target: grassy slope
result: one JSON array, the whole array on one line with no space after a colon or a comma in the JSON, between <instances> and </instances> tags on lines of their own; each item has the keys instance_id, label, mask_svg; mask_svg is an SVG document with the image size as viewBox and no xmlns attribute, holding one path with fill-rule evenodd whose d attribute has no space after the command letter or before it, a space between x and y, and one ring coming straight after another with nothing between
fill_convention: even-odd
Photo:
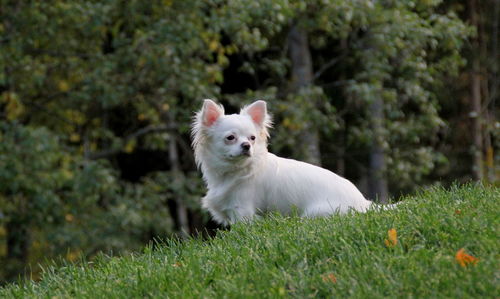
<instances>
[{"instance_id":1,"label":"grassy slope","mask_svg":"<svg viewBox=\"0 0 500 299\"><path fill-rule=\"evenodd\" d=\"M365 214L313 219L270 217L249 225L237 225L227 232L220 232L217 237L209 241L191 240L182 244L171 243L154 250L146 249L144 254L119 258L104 258L90 265L76 265L48 271L41 282L7 286L0 290L0 296L33 297L50 297L54 296L91 298L100 297L142 297L146 296L183 298L196 297L267 297L292 296L296 297L327 296L376 298L387 297L447 297L458 298L499 297L499 219L500 189L469 185L446 191L439 189L424 192L416 197L405 199L406 203L392 211L371 211ZM461 247L480 260L476 265L461 267L455 260L455 254ZM398 244L392 249L383 244L389 228L396 228L398 235Z\"/></svg>"}]
</instances>

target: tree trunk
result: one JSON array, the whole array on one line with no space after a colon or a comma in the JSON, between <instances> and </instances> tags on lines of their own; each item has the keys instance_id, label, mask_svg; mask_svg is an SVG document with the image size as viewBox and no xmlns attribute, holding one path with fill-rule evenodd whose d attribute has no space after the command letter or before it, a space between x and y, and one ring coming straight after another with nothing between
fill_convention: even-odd
<instances>
[{"instance_id":1,"label":"tree trunk","mask_svg":"<svg viewBox=\"0 0 500 299\"><path fill-rule=\"evenodd\" d=\"M348 136L346 120L344 118L340 119L342 129L339 133L339 138L342 142L337 147L337 166L336 170L338 175L345 176L345 171L346 169L345 164L345 159L347 140L347 134ZM343 38L340 42L341 52L343 56L349 51L348 47L348 42L347 38ZM343 95L344 100L345 98L345 105L347 106L352 99L352 95L344 89L342 89ZM343 81L346 79L346 75L343 71L339 76L339 81Z\"/></svg>"},{"instance_id":2,"label":"tree trunk","mask_svg":"<svg viewBox=\"0 0 500 299\"><path fill-rule=\"evenodd\" d=\"M13 220L7 223L5 227L7 231L7 261L14 261L22 265L26 265L28 261L28 257L30 242L29 230L25 223L18 221Z\"/></svg>"},{"instance_id":3,"label":"tree trunk","mask_svg":"<svg viewBox=\"0 0 500 299\"><path fill-rule=\"evenodd\" d=\"M484 129L485 163L485 173L487 180L491 183L495 183L496 179L495 155L492 137L495 127L495 102L498 97L498 88L500 84L498 79L499 61L498 57L499 53L498 45L499 29L499 18L497 17L493 19L491 27L491 52L488 53L487 43L483 41L484 57L493 57L488 62L487 66L484 66L486 74L490 69L491 75L487 79L483 85L486 92L483 94L485 109L485 119L486 125ZM500 15L500 0L494 0L493 16L497 16ZM486 35L485 30L480 33Z\"/></svg>"},{"instance_id":4,"label":"tree trunk","mask_svg":"<svg viewBox=\"0 0 500 299\"><path fill-rule=\"evenodd\" d=\"M345 145L346 143L345 132L341 132L340 134L341 139L343 142L339 147L337 151L336 168L336 173L341 176L345 176Z\"/></svg>"},{"instance_id":5,"label":"tree trunk","mask_svg":"<svg viewBox=\"0 0 500 299\"><path fill-rule=\"evenodd\" d=\"M297 92L302 88L309 86L313 80L313 70L311 54L309 48L307 32L296 24L294 24L290 30L288 37L288 43L290 59L292 64L292 70L291 74L292 78L291 87L292 92ZM321 157L319 145L319 133L318 131L311 122L307 122L301 134L302 136L302 143L305 147L304 154L304 160L312 164L319 165L321 164Z\"/></svg>"},{"instance_id":6,"label":"tree trunk","mask_svg":"<svg viewBox=\"0 0 500 299\"><path fill-rule=\"evenodd\" d=\"M383 102L379 97L371 104L373 136L370 152L369 179L369 198L385 204L388 200L388 185L386 175L386 155L384 149L384 139L383 130L385 115L384 117Z\"/></svg>"},{"instance_id":7,"label":"tree trunk","mask_svg":"<svg viewBox=\"0 0 500 299\"><path fill-rule=\"evenodd\" d=\"M190 233L190 229L188 215L188 211L186 206L182 198L177 197L175 200L175 213L176 223L181 236L184 238L188 237ZM183 174L180 170L179 161L179 157L176 139L176 135L171 133L169 137L169 159L171 167L171 171L174 177L175 183L179 182L184 179ZM169 125L173 125L173 121L169 115Z\"/></svg>"},{"instance_id":8,"label":"tree trunk","mask_svg":"<svg viewBox=\"0 0 500 299\"><path fill-rule=\"evenodd\" d=\"M472 151L473 159L472 172L474 180L482 180L483 176L483 169L482 165L483 161L482 130L481 117L481 89L480 66L479 56L473 54L472 56L471 89L471 111L470 116L472 120ZM476 0L469 0L469 8L471 25L478 28L477 11ZM478 37L477 37L472 40L473 53L479 53L480 50Z\"/></svg>"}]
</instances>

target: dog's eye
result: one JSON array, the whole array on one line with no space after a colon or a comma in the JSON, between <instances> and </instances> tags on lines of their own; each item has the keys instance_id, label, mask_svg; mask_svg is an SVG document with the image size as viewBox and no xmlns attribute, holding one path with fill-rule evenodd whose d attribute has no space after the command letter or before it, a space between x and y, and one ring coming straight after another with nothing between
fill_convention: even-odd
<instances>
[{"instance_id":1,"label":"dog's eye","mask_svg":"<svg viewBox=\"0 0 500 299\"><path fill-rule=\"evenodd\" d=\"M252 141L256 139L256 137L252 135L250 138Z\"/></svg>"},{"instance_id":2,"label":"dog's eye","mask_svg":"<svg viewBox=\"0 0 500 299\"><path fill-rule=\"evenodd\" d=\"M234 135L230 135L225 138L230 141L231 141L235 139L235 136Z\"/></svg>"}]
</instances>

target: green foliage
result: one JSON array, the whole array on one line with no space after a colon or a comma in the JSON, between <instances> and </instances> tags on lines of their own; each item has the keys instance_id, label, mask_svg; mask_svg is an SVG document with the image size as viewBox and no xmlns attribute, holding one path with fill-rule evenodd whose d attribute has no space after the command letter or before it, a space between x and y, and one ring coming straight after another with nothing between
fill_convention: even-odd
<instances>
[{"instance_id":1,"label":"green foliage","mask_svg":"<svg viewBox=\"0 0 500 299\"><path fill-rule=\"evenodd\" d=\"M61 154L57 138L47 130L42 128L33 129L14 123L1 122L0 129L0 190L2 210L4 214L3 221L17 221L37 224L47 221L53 221L54 215L60 213L61 200L58 191L63 189L73 177L69 157Z\"/></svg>"},{"instance_id":2,"label":"green foliage","mask_svg":"<svg viewBox=\"0 0 500 299\"><path fill-rule=\"evenodd\" d=\"M206 242L194 239L181 243L172 241L147 249L142 253L119 258L101 258L89 265L67 265L60 269L48 268L39 283L29 282L7 286L0 290L0 296L19 298L26 297L79 297L83 298L99 296L114 297L250 297L271 298L284 296L299 297L367 297L376 298L397 297L494 297L498 292L495 276L498 258L498 238L499 188L467 185L461 187L455 186L449 191L437 188L421 192L418 196L405 198L402 204L394 210L312 219L293 217L270 216L253 223L236 225L229 231L222 231L214 238ZM477 263L461 267L454 256L460 248L479 259ZM392 227L398 232L395 246L387 246L384 241Z\"/></svg>"},{"instance_id":3,"label":"green foliage","mask_svg":"<svg viewBox=\"0 0 500 299\"><path fill-rule=\"evenodd\" d=\"M443 12L442 1L330 1L294 1L285 7L277 5L273 8L263 8L257 1L255 10L262 8L270 19L276 17L276 11L282 9L277 15L286 18L286 22L277 22L274 30L261 30L268 45L259 52L242 50L249 57L240 70L258 78L258 71L267 73L266 84L259 90L245 93L253 95L259 94L270 100L277 124L272 146L277 151L291 149L292 155L299 159L304 156L301 133L307 123L322 132L322 143L336 145L340 150L332 155L340 159L359 161L365 160L374 139L380 138L388 161L387 174L393 190L410 190L420 183L438 165L446 163L445 155L435 150L438 132L446 126L439 113L441 96L445 84L465 62L459 53L467 37L471 35L472 29L466 26L453 11ZM284 87L289 83L282 77L289 76L289 63L285 50L275 46L285 43L287 24L298 22L309 34L315 69L313 84L293 94ZM384 118L380 132L373 132L372 104L377 100L382 100ZM242 101L234 100L234 95L222 95L237 106ZM362 174L367 169L359 169Z\"/></svg>"},{"instance_id":4,"label":"green foliage","mask_svg":"<svg viewBox=\"0 0 500 299\"><path fill-rule=\"evenodd\" d=\"M445 125L438 113L439 105L434 92L446 77L457 72L458 67L463 65L463 59L459 56L459 51L466 35L471 32L454 14L444 15L436 13L436 3L420 4L416 11L414 6L397 2L382 3L370 9L375 12L365 15L363 20L371 24L366 31L364 37L355 42L356 57L359 62L360 72L355 75L355 79L347 88L354 98L370 105L377 98L382 99L385 117L383 126L384 131L378 133L383 137L385 149L389 155L388 168L389 179L399 188L410 186L432 170L436 161L442 161L444 157L430 146L435 143L437 131ZM359 137L363 140L373 140L370 118L370 111L367 110L360 126L354 129L353 142ZM438 56L436 46L440 45Z\"/></svg>"},{"instance_id":5,"label":"green foliage","mask_svg":"<svg viewBox=\"0 0 500 299\"><path fill-rule=\"evenodd\" d=\"M36 1L5 1L0 2L0 240L6 235L1 229L14 218L33 232L32 262L42 255L63 254L71 260L79 256L90 256L101 250L119 252L136 249L155 236L169 237L176 229L167 202L180 200L205 221L207 216L199 211L199 199L203 193L202 182L195 170L189 147L189 125L194 111L199 109L203 98L216 98L235 108L256 98L268 100L275 122L271 150L300 159L305 150L301 133L307 124L321 134L321 146L326 149L323 159L329 167L344 158L354 178L363 180L372 141L380 137L388 160L387 174L393 192L411 191L439 165L446 163L446 156L436 151L437 134L446 124L438 112L446 87L444 78L454 75L463 63L460 50L471 30L441 1L366 1L362 0L292 1L281 0L139 1L74 1L58 0ZM308 32L315 74L313 84L295 92L289 91L290 63L285 46L289 28L296 23ZM156 151L168 159L173 142L178 151L179 169L141 173L138 182L123 181L123 172L136 170L122 169L116 155ZM373 132L370 104L382 99L385 120L378 135ZM233 85L238 92L224 92L226 85ZM245 75L240 82L231 77Z\"/></svg>"},{"instance_id":6,"label":"green foliage","mask_svg":"<svg viewBox=\"0 0 500 299\"><path fill-rule=\"evenodd\" d=\"M43 250L45 259L59 255L64 255L72 261L81 256L89 256L99 251L112 252L139 249L143 243L156 236L169 236L172 232L171 217L165 202L168 198L158 191L158 183L153 179L142 185L136 185L119 182L113 170L107 164L100 161L86 161L63 148L58 138L46 129L26 127L16 123L0 122L0 226L10 227L14 225L31 233L34 252L28 257L29 261L39 259L37 250ZM8 272L0 274L7 277L11 277L21 271L8 266L18 261L3 259L2 263L6 265ZM18 241L31 243L28 234ZM6 248L9 253L14 248ZM7 234L14 233L7 230Z\"/></svg>"},{"instance_id":7,"label":"green foliage","mask_svg":"<svg viewBox=\"0 0 500 299\"><path fill-rule=\"evenodd\" d=\"M13 248L7 248L7 257L15 260L4 260L7 272L0 274L9 276L19 271L19 269L11 269L10 263L22 262L14 259L26 258L27 252L22 252L21 247L30 246L30 236L34 228L38 231L34 235L47 233L50 228L63 226L71 214L90 215L94 211L97 202L114 194L115 180L109 170L104 168L98 162L89 162L82 166L78 158L63 150L58 138L45 128L37 128L27 127L14 122L0 122L0 209L2 213L0 217L0 225L6 227L8 240L14 240L15 234L24 231L22 235L17 236L19 244L28 244L15 246L15 243L8 244ZM47 249L47 257L54 253L62 253L56 249L61 242L54 242L51 249ZM84 231L79 233L84 236Z\"/></svg>"},{"instance_id":8,"label":"green foliage","mask_svg":"<svg viewBox=\"0 0 500 299\"><path fill-rule=\"evenodd\" d=\"M314 57L319 70L333 58L340 59L335 74L327 69L316 80L312 86L295 94L272 93L279 118L277 140L295 143L289 147L298 148L300 128L310 121L323 132L325 143L338 143L335 132L346 131L349 145L368 151L372 136L369 105L377 98L383 99L385 119L382 135L389 160L388 169L400 169L387 174L398 189L414 186L414 178L429 173L436 162L445 160L432 148L437 131L444 126L439 114L439 97L436 93L446 76L454 74L463 62L459 52L464 40L471 31L452 12L443 14L438 1L293 1L254 1L250 4L246 1L153 1L145 3L139 1L69 2L55 1L4 4L11 13L7 15L4 27L7 42L0 45L4 59L1 63L9 92L3 94L8 118L25 120L36 125L48 126L65 140L77 146L88 157L110 148L116 151L133 152L138 146L166 150L165 138L148 138L140 144L125 137L146 126L158 126L166 122L174 123L183 133L187 133L192 111L198 109L201 98L227 96L220 94L220 85L224 83L223 72L232 56L237 55L245 59L240 71L253 75L264 71L269 80L262 90L284 86L289 64L285 50L275 46L282 43L289 23L297 21L310 32L312 49L319 54ZM354 118L348 125L339 121L339 111ZM342 76L340 88L325 88L321 86L338 83ZM338 41L346 41L345 48L338 51ZM119 119L119 128L108 124ZM402 172L412 174L401 180Z\"/></svg>"}]
</instances>

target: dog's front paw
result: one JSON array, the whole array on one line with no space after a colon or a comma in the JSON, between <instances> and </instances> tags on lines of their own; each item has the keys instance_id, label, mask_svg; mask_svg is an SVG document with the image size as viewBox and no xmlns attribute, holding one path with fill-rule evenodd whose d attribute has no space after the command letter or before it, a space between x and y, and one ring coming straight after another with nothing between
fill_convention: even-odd
<instances>
[{"instance_id":1,"label":"dog's front paw","mask_svg":"<svg viewBox=\"0 0 500 299\"><path fill-rule=\"evenodd\" d=\"M211 215L213 220L219 224L226 227L230 225L231 223L232 225L231 220L226 213L220 211L209 209L210 215Z\"/></svg>"}]
</instances>

